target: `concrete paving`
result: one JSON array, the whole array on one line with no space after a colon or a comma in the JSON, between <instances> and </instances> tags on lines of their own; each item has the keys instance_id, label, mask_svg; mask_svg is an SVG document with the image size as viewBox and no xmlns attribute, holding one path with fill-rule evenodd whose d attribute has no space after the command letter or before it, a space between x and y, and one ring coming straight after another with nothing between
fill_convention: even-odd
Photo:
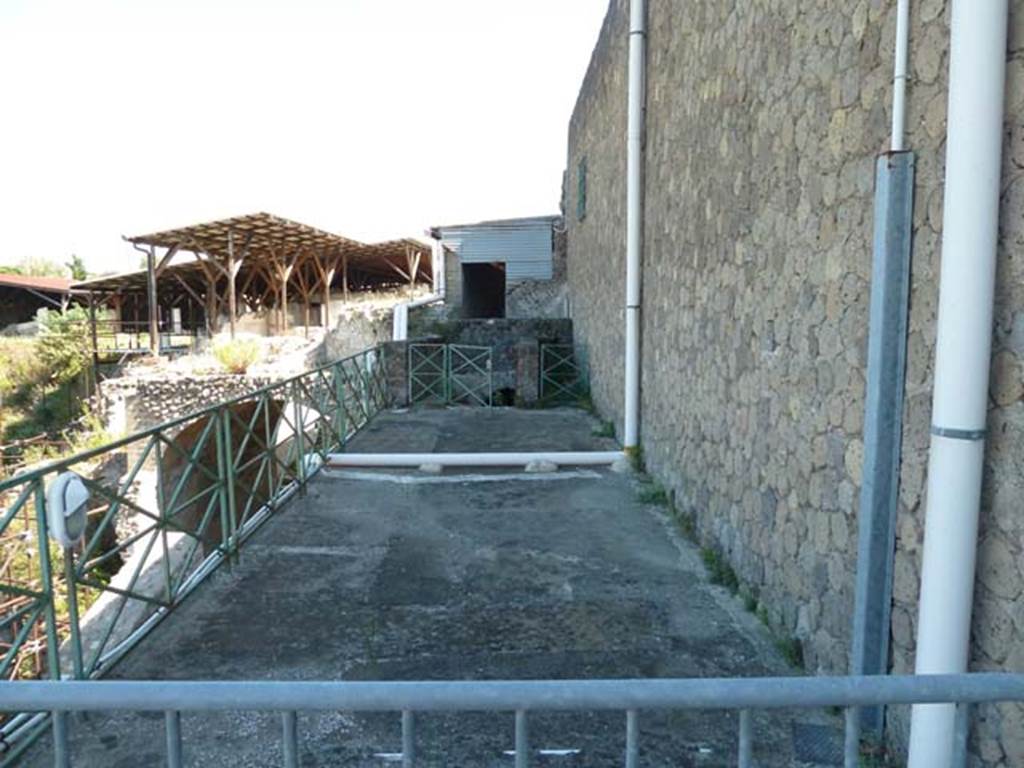
<instances>
[{"instance_id":1,"label":"concrete paving","mask_svg":"<svg viewBox=\"0 0 1024 768\"><path fill-rule=\"evenodd\" d=\"M124 679L457 680L793 675L758 622L729 593L708 583L694 547L678 537L662 509L637 503L634 479L604 469L529 475L518 472L363 472L321 471L302 497L274 517L243 547L240 562L221 569L117 666L109 677ZM614 447L612 441L592 436L597 422L578 410L438 409L385 414L351 443L352 451L588 450ZM401 749L398 714L300 714L301 766L386 766ZM641 715L640 755L643 766L723 766L736 764L736 714L652 712ZM281 766L279 718L274 714L183 715L187 766ZM420 715L418 723L419 765L512 767L512 714ZM163 716L100 712L71 718L75 765L120 768L163 765ZM565 752L533 756L536 767L621 766L625 717L618 713L536 714L530 718L532 748ZM796 765L791 736L793 721L809 722L809 714L755 715L757 766ZM45 740L24 761L26 765L52 765Z\"/></svg>"}]
</instances>

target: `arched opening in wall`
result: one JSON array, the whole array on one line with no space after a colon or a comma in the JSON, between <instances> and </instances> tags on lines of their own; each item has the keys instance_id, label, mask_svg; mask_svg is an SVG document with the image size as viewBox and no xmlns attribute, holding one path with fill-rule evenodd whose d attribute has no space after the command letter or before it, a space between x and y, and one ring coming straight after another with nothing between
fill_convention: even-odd
<instances>
[{"instance_id":1,"label":"arched opening in wall","mask_svg":"<svg viewBox=\"0 0 1024 768\"><path fill-rule=\"evenodd\" d=\"M501 262L493 263L466 263L462 265L463 289L463 312L467 318L505 318L506 275L505 264Z\"/></svg>"}]
</instances>

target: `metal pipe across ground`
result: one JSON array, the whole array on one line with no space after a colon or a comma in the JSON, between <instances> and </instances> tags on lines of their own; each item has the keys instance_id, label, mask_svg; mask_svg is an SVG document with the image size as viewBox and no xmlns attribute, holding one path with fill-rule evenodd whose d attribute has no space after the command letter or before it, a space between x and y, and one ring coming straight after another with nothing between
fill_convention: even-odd
<instances>
[{"instance_id":1,"label":"metal pipe across ground","mask_svg":"<svg viewBox=\"0 0 1024 768\"><path fill-rule=\"evenodd\" d=\"M466 711L698 709L749 709L843 707L888 704L967 702L1024 701L1024 674L976 673L971 674L840 677L568 680L540 681L369 682L233 681L60 681L0 682L0 711L91 711L114 710L147 711Z\"/></svg>"},{"instance_id":2,"label":"metal pipe across ground","mask_svg":"<svg viewBox=\"0 0 1024 768\"><path fill-rule=\"evenodd\" d=\"M560 466L596 466L609 465L624 458L621 451L587 451L583 452L521 452L498 453L422 453L328 454L327 467L389 467L412 468L433 464L445 467L503 467L524 466L533 462L547 462Z\"/></svg>"}]
</instances>

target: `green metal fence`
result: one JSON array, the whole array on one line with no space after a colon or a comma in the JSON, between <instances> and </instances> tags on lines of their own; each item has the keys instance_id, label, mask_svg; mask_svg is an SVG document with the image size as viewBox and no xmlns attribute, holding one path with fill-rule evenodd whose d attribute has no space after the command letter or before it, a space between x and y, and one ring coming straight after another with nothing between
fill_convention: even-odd
<instances>
[{"instance_id":1,"label":"green metal fence","mask_svg":"<svg viewBox=\"0 0 1024 768\"><path fill-rule=\"evenodd\" d=\"M488 346L423 343L409 344L408 351L409 400L413 404L457 404L490 407L493 403L493 379L492 348Z\"/></svg>"},{"instance_id":2,"label":"green metal fence","mask_svg":"<svg viewBox=\"0 0 1024 768\"><path fill-rule=\"evenodd\" d=\"M539 382L539 396L542 403L574 403L589 393L589 385L586 373L586 365L582 353L570 344L541 344L540 349Z\"/></svg>"},{"instance_id":3,"label":"green metal fence","mask_svg":"<svg viewBox=\"0 0 1024 768\"><path fill-rule=\"evenodd\" d=\"M339 449L387 404L382 351L378 347L77 455L56 461L0 482L0 680L98 678L224 560L236 557L245 539L320 470L328 453ZM76 473L89 493L86 534L75 546L63 548L51 540L47 519L47 487L66 471ZM45 727L38 716L14 715L0 722L0 765L10 765L35 731Z\"/></svg>"}]
</instances>

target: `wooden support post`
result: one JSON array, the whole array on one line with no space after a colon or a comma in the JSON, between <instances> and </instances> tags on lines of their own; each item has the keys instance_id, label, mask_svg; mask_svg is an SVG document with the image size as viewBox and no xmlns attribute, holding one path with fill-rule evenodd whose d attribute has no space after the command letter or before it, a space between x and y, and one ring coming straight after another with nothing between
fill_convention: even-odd
<instances>
[{"instance_id":1,"label":"wooden support post","mask_svg":"<svg viewBox=\"0 0 1024 768\"><path fill-rule=\"evenodd\" d=\"M98 388L99 355L98 344L96 304L94 294L91 290L88 294L88 302L93 365L93 380Z\"/></svg>"},{"instance_id":2,"label":"wooden support post","mask_svg":"<svg viewBox=\"0 0 1024 768\"><path fill-rule=\"evenodd\" d=\"M236 277L233 230L229 229L227 243L228 301L228 306L230 329L230 338L233 340L236 334L236 310L237 306L236 291Z\"/></svg>"},{"instance_id":3,"label":"wooden support post","mask_svg":"<svg viewBox=\"0 0 1024 768\"><path fill-rule=\"evenodd\" d=\"M147 253L148 300L150 347L152 355L157 358L160 353L159 324L159 309L158 305L155 255L155 246L150 246Z\"/></svg>"},{"instance_id":4,"label":"wooden support post","mask_svg":"<svg viewBox=\"0 0 1024 768\"><path fill-rule=\"evenodd\" d=\"M348 254L344 253L342 257L343 294L343 298L346 303L349 301L349 283L348 260Z\"/></svg>"}]
</instances>

